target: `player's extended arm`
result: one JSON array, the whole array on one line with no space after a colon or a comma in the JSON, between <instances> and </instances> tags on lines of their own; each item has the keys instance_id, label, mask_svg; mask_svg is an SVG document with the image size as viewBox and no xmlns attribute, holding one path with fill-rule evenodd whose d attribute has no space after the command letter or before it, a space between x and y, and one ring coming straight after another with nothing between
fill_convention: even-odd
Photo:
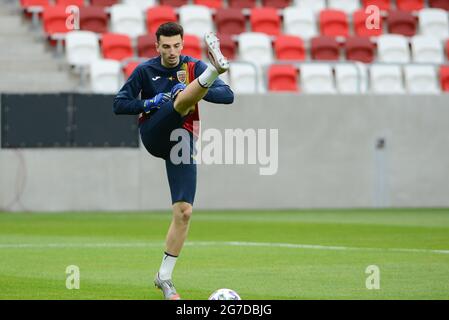
<instances>
[{"instance_id":1,"label":"player's extended arm","mask_svg":"<svg viewBox=\"0 0 449 320\"><path fill-rule=\"evenodd\" d=\"M212 103L223 104L232 104L234 100L234 94L230 87L223 81L221 79L217 78L209 89L207 93L203 99L207 101ZM207 67L207 65L201 61L196 63L195 70L195 76L198 77Z\"/></svg>"},{"instance_id":2,"label":"player's extended arm","mask_svg":"<svg viewBox=\"0 0 449 320\"><path fill-rule=\"evenodd\" d=\"M117 94L114 100L113 106L113 110L115 114L123 114L134 115L139 114L144 111L144 100L137 99L142 89L142 77L137 67L125 83Z\"/></svg>"}]
</instances>

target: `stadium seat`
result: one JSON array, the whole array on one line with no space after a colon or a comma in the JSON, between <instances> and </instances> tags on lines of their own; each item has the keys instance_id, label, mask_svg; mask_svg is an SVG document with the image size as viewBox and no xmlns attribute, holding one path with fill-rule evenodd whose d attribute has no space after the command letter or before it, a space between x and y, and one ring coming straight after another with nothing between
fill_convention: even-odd
<instances>
[{"instance_id":1,"label":"stadium seat","mask_svg":"<svg viewBox=\"0 0 449 320\"><path fill-rule=\"evenodd\" d=\"M250 18L251 28L252 32L258 32L263 33L274 36L280 34L281 22L281 17L277 14L277 10L273 8L253 8L251 11Z\"/></svg>"},{"instance_id":2,"label":"stadium seat","mask_svg":"<svg viewBox=\"0 0 449 320\"><path fill-rule=\"evenodd\" d=\"M299 36L303 39L307 40L318 35L316 22L315 17L311 9L294 7L289 7L284 9L283 13L284 29L284 33L286 34Z\"/></svg>"},{"instance_id":3,"label":"stadium seat","mask_svg":"<svg viewBox=\"0 0 449 320\"><path fill-rule=\"evenodd\" d=\"M364 64L360 64L346 65L338 64L334 66L335 72L336 86L338 92L344 94L352 94L363 93L367 92L367 68Z\"/></svg>"},{"instance_id":4,"label":"stadium seat","mask_svg":"<svg viewBox=\"0 0 449 320\"><path fill-rule=\"evenodd\" d=\"M405 65L404 68L404 72L406 88L408 93L413 94L434 94L439 93L437 74L434 66L428 65Z\"/></svg>"},{"instance_id":5,"label":"stadium seat","mask_svg":"<svg viewBox=\"0 0 449 320\"><path fill-rule=\"evenodd\" d=\"M418 11L424 8L424 0L396 0L397 9L407 11Z\"/></svg>"},{"instance_id":6,"label":"stadium seat","mask_svg":"<svg viewBox=\"0 0 449 320\"><path fill-rule=\"evenodd\" d=\"M410 63L410 51L408 41L406 37L401 35L392 35L388 34L386 35L382 35L378 37L377 42L378 54L378 58L380 62L393 63Z\"/></svg>"},{"instance_id":7,"label":"stadium seat","mask_svg":"<svg viewBox=\"0 0 449 320\"><path fill-rule=\"evenodd\" d=\"M90 31L98 33L104 33L108 31L108 16L103 7L86 6L80 8L80 29L83 30Z\"/></svg>"},{"instance_id":8,"label":"stadium seat","mask_svg":"<svg viewBox=\"0 0 449 320\"><path fill-rule=\"evenodd\" d=\"M91 2L91 6L109 7L114 5L118 3L120 1L118 0L90 0Z\"/></svg>"},{"instance_id":9,"label":"stadium seat","mask_svg":"<svg viewBox=\"0 0 449 320\"><path fill-rule=\"evenodd\" d=\"M120 88L121 80L121 66L119 61L113 60L102 59L93 61L90 65L90 78L91 88L94 93L105 94L116 94Z\"/></svg>"},{"instance_id":10,"label":"stadium seat","mask_svg":"<svg viewBox=\"0 0 449 320\"><path fill-rule=\"evenodd\" d=\"M268 69L268 90L272 92L295 92L299 91L298 84L298 71L295 66L291 65L271 65Z\"/></svg>"},{"instance_id":11,"label":"stadium seat","mask_svg":"<svg viewBox=\"0 0 449 320\"><path fill-rule=\"evenodd\" d=\"M179 13L180 23L184 28L184 32L188 34L196 35L202 39L205 33L210 31L214 31L214 26L212 17L212 13L210 9L204 6L194 5L186 5L179 8Z\"/></svg>"},{"instance_id":12,"label":"stadium seat","mask_svg":"<svg viewBox=\"0 0 449 320\"><path fill-rule=\"evenodd\" d=\"M407 11L392 10L388 14L387 20L388 28L389 33L396 34L400 34L409 37L414 36L416 33L417 25L417 21L415 17L411 13Z\"/></svg>"},{"instance_id":13,"label":"stadium seat","mask_svg":"<svg viewBox=\"0 0 449 320\"><path fill-rule=\"evenodd\" d=\"M228 6L231 8L240 8L238 9L247 8L252 8L256 6L256 0L228 0Z\"/></svg>"},{"instance_id":14,"label":"stadium seat","mask_svg":"<svg viewBox=\"0 0 449 320\"><path fill-rule=\"evenodd\" d=\"M140 63L139 61L129 61L124 67L123 69L126 79L129 78L129 77L135 69Z\"/></svg>"},{"instance_id":15,"label":"stadium seat","mask_svg":"<svg viewBox=\"0 0 449 320\"><path fill-rule=\"evenodd\" d=\"M44 32L49 36L60 33L66 33L70 31L66 25L66 21L69 15L66 11L66 6L48 6L44 8L43 15L43 24Z\"/></svg>"},{"instance_id":16,"label":"stadium seat","mask_svg":"<svg viewBox=\"0 0 449 320\"><path fill-rule=\"evenodd\" d=\"M224 56L229 60L233 60L236 58L237 50L237 46L233 39L231 35L227 34L221 34L220 36L219 34L220 44L220 49Z\"/></svg>"},{"instance_id":17,"label":"stadium seat","mask_svg":"<svg viewBox=\"0 0 449 320\"><path fill-rule=\"evenodd\" d=\"M50 0L20 0L20 5L22 9L26 9L30 7L36 6L45 7L50 5Z\"/></svg>"},{"instance_id":18,"label":"stadium seat","mask_svg":"<svg viewBox=\"0 0 449 320\"><path fill-rule=\"evenodd\" d=\"M449 9L449 1L445 0L428 0L429 2L429 7L432 8L437 8L442 9L448 11Z\"/></svg>"},{"instance_id":19,"label":"stadium seat","mask_svg":"<svg viewBox=\"0 0 449 320\"><path fill-rule=\"evenodd\" d=\"M188 0L159 0L160 5L165 6L180 7L184 5L188 4Z\"/></svg>"},{"instance_id":20,"label":"stadium seat","mask_svg":"<svg viewBox=\"0 0 449 320\"><path fill-rule=\"evenodd\" d=\"M316 14L325 9L326 9L326 0L294 0L294 5L295 7L299 7L301 9L309 9L313 11L315 15Z\"/></svg>"},{"instance_id":21,"label":"stadium seat","mask_svg":"<svg viewBox=\"0 0 449 320\"><path fill-rule=\"evenodd\" d=\"M121 4L118 4L111 6L110 10L111 18L111 31L114 33L119 33L126 34L131 37L135 38L140 35L145 33L144 19L143 14L140 10L136 10L134 6L132 6Z\"/></svg>"},{"instance_id":22,"label":"stadium seat","mask_svg":"<svg viewBox=\"0 0 449 320\"><path fill-rule=\"evenodd\" d=\"M304 93L321 94L332 94L337 92L334 85L333 73L331 65L325 64L303 64L300 70L301 88Z\"/></svg>"},{"instance_id":23,"label":"stadium seat","mask_svg":"<svg viewBox=\"0 0 449 320\"><path fill-rule=\"evenodd\" d=\"M101 45L102 51L104 59L116 60L121 61L127 58L133 57L134 54L131 39L128 35L124 34L108 33L102 34Z\"/></svg>"},{"instance_id":24,"label":"stadium seat","mask_svg":"<svg viewBox=\"0 0 449 320\"><path fill-rule=\"evenodd\" d=\"M169 22L177 22L177 16L175 11L172 7L168 6L156 6L151 8L147 9L146 13L146 17L147 31L151 33L155 33L159 26L164 23Z\"/></svg>"},{"instance_id":25,"label":"stadium seat","mask_svg":"<svg viewBox=\"0 0 449 320\"><path fill-rule=\"evenodd\" d=\"M419 19L420 33L424 35L435 36L443 40L449 38L449 25L448 16L447 12L442 9L430 8L426 8L419 11Z\"/></svg>"},{"instance_id":26,"label":"stadium seat","mask_svg":"<svg viewBox=\"0 0 449 320\"><path fill-rule=\"evenodd\" d=\"M202 5L208 7L212 9L219 9L224 7L224 1L222 0L194 0L193 3L193 4L198 5Z\"/></svg>"},{"instance_id":27,"label":"stadium seat","mask_svg":"<svg viewBox=\"0 0 449 320\"><path fill-rule=\"evenodd\" d=\"M440 64L444 62L444 52L442 42L438 38L427 36L418 35L411 38L411 45L413 61L419 63L438 63Z\"/></svg>"},{"instance_id":28,"label":"stadium seat","mask_svg":"<svg viewBox=\"0 0 449 320\"><path fill-rule=\"evenodd\" d=\"M83 7L84 5L84 0L55 0L55 5L60 6L64 6L66 7L72 5L79 7Z\"/></svg>"},{"instance_id":29,"label":"stadium seat","mask_svg":"<svg viewBox=\"0 0 449 320\"><path fill-rule=\"evenodd\" d=\"M365 63L372 63L375 57L375 45L367 37L363 37L353 36L346 39L345 45L345 49L346 59L352 61L359 61Z\"/></svg>"},{"instance_id":30,"label":"stadium seat","mask_svg":"<svg viewBox=\"0 0 449 320\"><path fill-rule=\"evenodd\" d=\"M244 93L254 93L258 92L258 78L257 69L253 66L251 64L247 64L239 62L240 63L231 63L229 72L230 82L232 88L234 92L239 94Z\"/></svg>"},{"instance_id":31,"label":"stadium seat","mask_svg":"<svg viewBox=\"0 0 449 320\"><path fill-rule=\"evenodd\" d=\"M331 37L323 36L319 36L311 39L311 56L313 60L328 60L332 61L339 60L340 54L339 45L335 38Z\"/></svg>"},{"instance_id":32,"label":"stadium seat","mask_svg":"<svg viewBox=\"0 0 449 320\"><path fill-rule=\"evenodd\" d=\"M274 43L274 47L275 55L277 60L290 60L301 61L305 60L305 56L306 52L303 40L297 36L285 35L281 35L276 38Z\"/></svg>"},{"instance_id":33,"label":"stadium seat","mask_svg":"<svg viewBox=\"0 0 449 320\"><path fill-rule=\"evenodd\" d=\"M68 63L73 66L89 66L90 63L100 57L100 53L99 44L97 36L94 32L88 31L71 31L66 34L66 55Z\"/></svg>"},{"instance_id":34,"label":"stadium seat","mask_svg":"<svg viewBox=\"0 0 449 320\"><path fill-rule=\"evenodd\" d=\"M263 0L261 1L262 7L268 7L282 9L287 7L290 6L291 2L290 0Z\"/></svg>"},{"instance_id":35,"label":"stadium seat","mask_svg":"<svg viewBox=\"0 0 449 320\"><path fill-rule=\"evenodd\" d=\"M241 9L231 8L225 8L216 10L215 18L215 22L218 34L229 34L234 35L239 34L246 31L246 26L245 17Z\"/></svg>"},{"instance_id":36,"label":"stadium seat","mask_svg":"<svg viewBox=\"0 0 449 320\"><path fill-rule=\"evenodd\" d=\"M349 32L349 25L347 17L345 12L338 10L327 9L320 12L319 17L320 29L321 35L328 36L341 36L346 37Z\"/></svg>"},{"instance_id":37,"label":"stadium seat","mask_svg":"<svg viewBox=\"0 0 449 320\"><path fill-rule=\"evenodd\" d=\"M368 6L372 5L377 6L380 10L385 11L389 11L391 7L391 0L362 0L361 3L362 3L362 7L365 8Z\"/></svg>"},{"instance_id":38,"label":"stadium seat","mask_svg":"<svg viewBox=\"0 0 449 320\"><path fill-rule=\"evenodd\" d=\"M383 32L383 20L381 16L379 20L379 25L378 27L370 28L367 27L367 19L369 18L369 21L372 22L372 18L371 17L370 19L368 14L363 10L358 10L353 13L352 19L353 17L354 34L358 36L374 37L379 36L384 33Z\"/></svg>"},{"instance_id":39,"label":"stadium seat","mask_svg":"<svg viewBox=\"0 0 449 320\"><path fill-rule=\"evenodd\" d=\"M440 66L440 80L441 90L445 92L449 92L449 66L445 65L447 66Z\"/></svg>"},{"instance_id":40,"label":"stadium seat","mask_svg":"<svg viewBox=\"0 0 449 320\"><path fill-rule=\"evenodd\" d=\"M239 54L240 60L247 61L251 62L259 66L265 64L270 64L273 60L273 56L271 40L269 36L262 33L257 33L247 32L239 35L238 40Z\"/></svg>"},{"instance_id":41,"label":"stadium seat","mask_svg":"<svg viewBox=\"0 0 449 320\"><path fill-rule=\"evenodd\" d=\"M405 93L405 91L402 79L402 68L398 65L380 65L374 64L370 66L370 76L371 90L373 93L388 94L400 94Z\"/></svg>"},{"instance_id":42,"label":"stadium seat","mask_svg":"<svg viewBox=\"0 0 449 320\"><path fill-rule=\"evenodd\" d=\"M200 59L202 58L202 52L200 38L195 35L185 34L183 38L184 42L184 47L181 54L185 55Z\"/></svg>"},{"instance_id":43,"label":"stadium seat","mask_svg":"<svg viewBox=\"0 0 449 320\"><path fill-rule=\"evenodd\" d=\"M347 14L351 14L355 11L360 9L360 4L359 0L328 0L328 8L331 9L344 11Z\"/></svg>"},{"instance_id":44,"label":"stadium seat","mask_svg":"<svg viewBox=\"0 0 449 320\"><path fill-rule=\"evenodd\" d=\"M446 42L445 49L446 47L446 59L449 60L449 38Z\"/></svg>"},{"instance_id":45,"label":"stadium seat","mask_svg":"<svg viewBox=\"0 0 449 320\"><path fill-rule=\"evenodd\" d=\"M148 34L142 35L137 38L137 52L139 57L144 57L151 58L159 55L159 54L156 49L155 45L156 41L157 41L156 36L153 32Z\"/></svg>"},{"instance_id":46,"label":"stadium seat","mask_svg":"<svg viewBox=\"0 0 449 320\"><path fill-rule=\"evenodd\" d=\"M146 12L147 9L151 7L153 7L158 4L158 1L156 0L122 0L122 3L125 5L134 6L138 8L143 12Z\"/></svg>"}]
</instances>

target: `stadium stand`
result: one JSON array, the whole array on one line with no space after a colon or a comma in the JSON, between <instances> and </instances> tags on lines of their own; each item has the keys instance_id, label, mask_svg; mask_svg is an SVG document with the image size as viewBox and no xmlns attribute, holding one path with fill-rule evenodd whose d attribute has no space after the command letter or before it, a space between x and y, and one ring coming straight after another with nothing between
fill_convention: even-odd
<instances>
[{"instance_id":1,"label":"stadium stand","mask_svg":"<svg viewBox=\"0 0 449 320\"><path fill-rule=\"evenodd\" d=\"M90 82L93 93L110 94L114 94L119 90L121 82L122 74L120 62L115 60L105 59L96 60L90 64Z\"/></svg>"},{"instance_id":2,"label":"stadium stand","mask_svg":"<svg viewBox=\"0 0 449 320\"><path fill-rule=\"evenodd\" d=\"M232 63L230 69L229 73L230 79L230 83L233 84L233 89L235 93L240 94L244 94L257 93L259 85L258 82L258 73L257 68L249 63Z\"/></svg>"},{"instance_id":3,"label":"stadium stand","mask_svg":"<svg viewBox=\"0 0 449 320\"><path fill-rule=\"evenodd\" d=\"M347 17L345 11L337 10L327 9L321 11L319 15L320 30L322 35L327 36L340 36L344 37L348 36L349 32L349 25Z\"/></svg>"},{"instance_id":4,"label":"stadium stand","mask_svg":"<svg viewBox=\"0 0 449 320\"><path fill-rule=\"evenodd\" d=\"M108 32L108 16L106 12L103 7L85 6L86 7L81 7L79 12L80 16L80 29L82 30L91 31L97 33L103 33Z\"/></svg>"},{"instance_id":5,"label":"stadium stand","mask_svg":"<svg viewBox=\"0 0 449 320\"><path fill-rule=\"evenodd\" d=\"M324 36L318 36L311 39L311 55L313 60L325 60L330 61L339 60L340 54L340 50L339 45L337 41L334 37Z\"/></svg>"},{"instance_id":6,"label":"stadium stand","mask_svg":"<svg viewBox=\"0 0 449 320\"><path fill-rule=\"evenodd\" d=\"M306 93L319 94L333 94L337 92L334 85L333 72L331 64L313 64L307 65L302 65L300 70L301 86L302 90Z\"/></svg>"},{"instance_id":7,"label":"stadium stand","mask_svg":"<svg viewBox=\"0 0 449 320\"><path fill-rule=\"evenodd\" d=\"M182 26L183 24L184 31L185 33L195 35L201 38L206 32L215 30L212 17L212 13L210 9L204 6L194 5L185 5L179 8L179 19Z\"/></svg>"},{"instance_id":8,"label":"stadium stand","mask_svg":"<svg viewBox=\"0 0 449 320\"><path fill-rule=\"evenodd\" d=\"M374 37L383 34L383 22L384 20L380 17L378 21L379 25L377 28L368 28L366 23L369 16L364 10L358 10L353 13L352 18L353 22L354 34L359 36Z\"/></svg>"},{"instance_id":9,"label":"stadium stand","mask_svg":"<svg viewBox=\"0 0 449 320\"><path fill-rule=\"evenodd\" d=\"M299 37L288 35L282 35L277 37L274 43L275 56L277 60L286 60L301 61L305 60L306 55L306 51L303 40Z\"/></svg>"},{"instance_id":10,"label":"stadium stand","mask_svg":"<svg viewBox=\"0 0 449 320\"><path fill-rule=\"evenodd\" d=\"M221 8L216 11L215 17L215 21L217 32L219 35L226 34L236 35L246 31L246 24L245 17L241 9L233 8Z\"/></svg>"},{"instance_id":11,"label":"stadium stand","mask_svg":"<svg viewBox=\"0 0 449 320\"><path fill-rule=\"evenodd\" d=\"M298 75L298 71L295 66L291 65L271 65L268 70L268 91L296 92L299 90L297 81Z\"/></svg>"},{"instance_id":12,"label":"stadium stand","mask_svg":"<svg viewBox=\"0 0 449 320\"><path fill-rule=\"evenodd\" d=\"M358 61L366 63L372 63L375 58L375 44L365 37L353 36L346 38L345 44L345 52L346 60L353 61Z\"/></svg>"},{"instance_id":13,"label":"stadium stand","mask_svg":"<svg viewBox=\"0 0 449 320\"><path fill-rule=\"evenodd\" d=\"M148 58L153 57L158 55L157 51L156 50L155 44L157 40L155 34L151 33L143 35L142 35L137 38L137 53L139 57L144 57Z\"/></svg>"},{"instance_id":14,"label":"stadium stand","mask_svg":"<svg viewBox=\"0 0 449 320\"><path fill-rule=\"evenodd\" d=\"M224 1L222 0L194 0L193 3L193 4L198 5L202 5L212 9L219 9L224 7Z\"/></svg>"},{"instance_id":15,"label":"stadium stand","mask_svg":"<svg viewBox=\"0 0 449 320\"><path fill-rule=\"evenodd\" d=\"M391 1L389 0L361 0L362 5L365 9L368 6L372 5L376 6L381 10L385 11L389 11L391 7Z\"/></svg>"},{"instance_id":16,"label":"stadium stand","mask_svg":"<svg viewBox=\"0 0 449 320\"><path fill-rule=\"evenodd\" d=\"M127 34L129 36L135 38L140 35L145 33L144 21L143 14L140 10L138 10L133 6L122 4L117 4L110 7L111 23L111 32Z\"/></svg>"},{"instance_id":17,"label":"stadium stand","mask_svg":"<svg viewBox=\"0 0 449 320\"><path fill-rule=\"evenodd\" d=\"M380 62L393 63L406 63L410 62L410 53L408 40L405 36L399 35L390 34L386 34L378 37L377 42L378 54L378 58Z\"/></svg>"},{"instance_id":18,"label":"stadium stand","mask_svg":"<svg viewBox=\"0 0 449 320\"><path fill-rule=\"evenodd\" d=\"M415 35L417 30L417 21L415 17L411 13L407 11L392 10L388 13L387 22L388 28L388 32L394 34L399 34L410 37Z\"/></svg>"},{"instance_id":19,"label":"stadium stand","mask_svg":"<svg viewBox=\"0 0 449 320\"><path fill-rule=\"evenodd\" d=\"M169 6L155 6L147 9L146 14L146 20L147 32L155 33L158 27L162 24L168 22L177 22L178 20L176 13L173 7Z\"/></svg>"},{"instance_id":20,"label":"stadium stand","mask_svg":"<svg viewBox=\"0 0 449 320\"><path fill-rule=\"evenodd\" d=\"M374 64L370 66L370 76L371 90L373 93L390 94L401 94L405 93L405 90L403 82L402 69L400 65L384 65Z\"/></svg>"},{"instance_id":21,"label":"stadium stand","mask_svg":"<svg viewBox=\"0 0 449 320\"><path fill-rule=\"evenodd\" d=\"M437 72L433 66L421 65L405 65L404 68L405 83L406 87L408 93L415 94L435 94L439 92L437 76Z\"/></svg>"},{"instance_id":22,"label":"stadium stand","mask_svg":"<svg viewBox=\"0 0 449 320\"><path fill-rule=\"evenodd\" d=\"M251 30L254 32L258 32L263 33L274 36L279 35L281 26L281 20L275 8L252 8L250 16Z\"/></svg>"},{"instance_id":23,"label":"stadium stand","mask_svg":"<svg viewBox=\"0 0 449 320\"><path fill-rule=\"evenodd\" d=\"M256 6L256 0L228 0L228 6L232 8L237 8L241 9L246 8L252 8Z\"/></svg>"},{"instance_id":24,"label":"stadium stand","mask_svg":"<svg viewBox=\"0 0 449 320\"><path fill-rule=\"evenodd\" d=\"M338 64L334 67L337 91L342 94L352 94L363 93L367 92L367 67L363 64L359 63L350 65Z\"/></svg>"},{"instance_id":25,"label":"stadium stand","mask_svg":"<svg viewBox=\"0 0 449 320\"><path fill-rule=\"evenodd\" d=\"M128 35L124 34L112 33L106 33L102 35L101 44L102 54L105 59L109 59L114 60L121 61L127 58L131 58L134 54L131 39Z\"/></svg>"},{"instance_id":26,"label":"stadium stand","mask_svg":"<svg viewBox=\"0 0 449 320\"><path fill-rule=\"evenodd\" d=\"M413 61L417 63L438 63L440 64L444 62L444 58L443 45L441 41L437 38L428 36L418 35L411 38L411 46Z\"/></svg>"},{"instance_id":27,"label":"stadium stand","mask_svg":"<svg viewBox=\"0 0 449 320\"><path fill-rule=\"evenodd\" d=\"M449 25L448 16L447 12L442 9L434 8L425 8L419 11L419 21L420 33L425 35L434 36L438 37L443 40L449 38Z\"/></svg>"},{"instance_id":28,"label":"stadium stand","mask_svg":"<svg viewBox=\"0 0 449 320\"><path fill-rule=\"evenodd\" d=\"M89 66L91 62L100 58L100 52L99 43L96 34L90 31L72 31L67 33L65 41L66 41L66 52L67 62L71 65L79 67L85 67Z\"/></svg>"},{"instance_id":29,"label":"stadium stand","mask_svg":"<svg viewBox=\"0 0 449 320\"><path fill-rule=\"evenodd\" d=\"M298 7L301 9L306 9L304 8L310 9L315 13L313 14L317 14L322 10L326 9L326 1L324 0L294 0L294 6Z\"/></svg>"},{"instance_id":30,"label":"stadium stand","mask_svg":"<svg viewBox=\"0 0 449 320\"><path fill-rule=\"evenodd\" d=\"M410 11L418 11L424 8L424 0L396 0L396 5L399 10Z\"/></svg>"},{"instance_id":31,"label":"stadium stand","mask_svg":"<svg viewBox=\"0 0 449 320\"><path fill-rule=\"evenodd\" d=\"M347 14L351 14L355 11L359 9L360 9L360 4L359 0L328 0L328 8L338 10L344 11Z\"/></svg>"},{"instance_id":32,"label":"stadium stand","mask_svg":"<svg viewBox=\"0 0 449 320\"><path fill-rule=\"evenodd\" d=\"M284 31L285 34L295 35L307 40L318 35L316 19L313 11L309 8L288 7L284 9L283 13Z\"/></svg>"}]
</instances>

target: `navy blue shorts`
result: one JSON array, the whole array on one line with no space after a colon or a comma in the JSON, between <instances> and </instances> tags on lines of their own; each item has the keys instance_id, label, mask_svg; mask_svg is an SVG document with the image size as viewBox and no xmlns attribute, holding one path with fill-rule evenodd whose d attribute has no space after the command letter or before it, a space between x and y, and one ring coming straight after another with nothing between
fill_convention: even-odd
<instances>
[{"instance_id":1,"label":"navy blue shorts","mask_svg":"<svg viewBox=\"0 0 449 320\"><path fill-rule=\"evenodd\" d=\"M139 128L142 142L149 153L165 160L167 175L171 193L172 203L181 202L186 202L193 205L196 189L196 182L197 172L196 163L193 158L195 151L195 141L192 133L182 128L186 117L182 117L174 108L172 101L166 103L148 119L141 123ZM171 141L170 138L172 131L177 129L183 130L183 138L179 138L178 141ZM188 159L191 161L184 161L180 163L177 161L173 162L170 156L171 151L174 146L177 151L178 159ZM189 154L181 154L184 152Z\"/></svg>"}]
</instances>

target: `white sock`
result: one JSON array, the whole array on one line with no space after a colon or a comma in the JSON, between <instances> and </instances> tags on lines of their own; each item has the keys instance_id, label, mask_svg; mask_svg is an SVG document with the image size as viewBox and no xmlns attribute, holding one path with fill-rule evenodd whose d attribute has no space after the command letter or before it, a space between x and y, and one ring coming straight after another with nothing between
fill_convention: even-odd
<instances>
[{"instance_id":1,"label":"white sock","mask_svg":"<svg viewBox=\"0 0 449 320\"><path fill-rule=\"evenodd\" d=\"M199 84L203 87L208 88L212 85L215 80L219 75L216 69L212 66L208 66L206 70L198 77Z\"/></svg>"},{"instance_id":2,"label":"white sock","mask_svg":"<svg viewBox=\"0 0 449 320\"><path fill-rule=\"evenodd\" d=\"M177 257L170 255L168 255L165 251L164 254L160 268L159 273L159 278L162 280L167 280L172 278L172 273L176 263L177 259Z\"/></svg>"}]
</instances>

